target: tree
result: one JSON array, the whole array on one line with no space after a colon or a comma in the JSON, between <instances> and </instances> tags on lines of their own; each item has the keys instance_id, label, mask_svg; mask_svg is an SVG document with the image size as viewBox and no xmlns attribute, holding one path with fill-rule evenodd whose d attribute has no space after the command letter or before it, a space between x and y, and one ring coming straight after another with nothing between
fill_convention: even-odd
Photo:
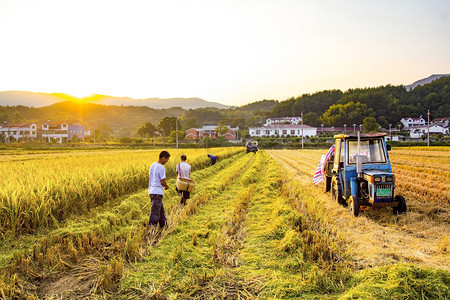
<instances>
[{"instance_id":1,"label":"tree","mask_svg":"<svg viewBox=\"0 0 450 300\"><path fill-rule=\"evenodd\" d=\"M143 126L138 129L138 134L142 137L147 137L147 139L151 139L149 138L156 135L157 129L151 122L146 122Z\"/></svg>"},{"instance_id":2,"label":"tree","mask_svg":"<svg viewBox=\"0 0 450 300\"><path fill-rule=\"evenodd\" d=\"M368 106L357 101L356 103L351 101L345 104L338 104L330 106L328 110L325 112L321 118L322 123L328 124L330 126L341 126L344 124L350 124L354 123L357 124L361 124L361 123L365 117L371 116L375 115L373 109L366 107Z\"/></svg>"},{"instance_id":3,"label":"tree","mask_svg":"<svg viewBox=\"0 0 450 300\"><path fill-rule=\"evenodd\" d=\"M186 119L184 123L183 127L187 129L193 128L197 128L200 127L196 118L188 118L190 119Z\"/></svg>"},{"instance_id":4,"label":"tree","mask_svg":"<svg viewBox=\"0 0 450 300\"><path fill-rule=\"evenodd\" d=\"M169 136L169 142L176 142L176 135L177 131L172 131ZM185 132L181 130L178 130L178 140L183 140L185 136Z\"/></svg>"},{"instance_id":5,"label":"tree","mask_svg":"<svg viewBox=\"0 0 450 300\"><path fill-rule=\"evenodd\" d=\"M224 123L223 121L220 121L215 130L218 136L222 136L228 132L228 128Z\"/></svg>"},{"instance_id":6,"label":"tree","mask_svg":"<svg viewBox=\"0 0 450 300\"><path fill-rule=\"evenodd\" d=\"M380 124L377 123L375 117L366 117L363 121L363 127L366 132L375 132L379 130Z\"/></svg>"},{"instance_id":7,"label":"tree","mask_svg":"<svg viewBox=\"0 0 450 300\"><path fill-rule=\"evenodd\" d=\"M178 122L178 130L180 130L182 129L179 119L178 121L176 117L165 117L159 122L158 127L163 135L165 136L169 136L171 132L176 130L176 122Z\"/></svg>"},{"instance_id":8,"label":"tree","mask_svg":"<svg viewBox=\"0 0 450 300\"><path fill-rule=\"evenodd\" d=\"M103 124L94 131L95 137L95 141L103 141L108 140L112 132L111 126Z\"/></svg>"}]
</instances>

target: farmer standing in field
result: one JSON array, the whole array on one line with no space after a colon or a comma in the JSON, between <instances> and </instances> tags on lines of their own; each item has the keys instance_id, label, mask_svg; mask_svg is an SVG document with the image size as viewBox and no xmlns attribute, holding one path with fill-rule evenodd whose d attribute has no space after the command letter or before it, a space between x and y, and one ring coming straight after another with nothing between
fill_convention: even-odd
<instances>
[{"instance_id":1,"label":"farmer standing in field","mask_svg":"<svg viewBox=\"0 0 450 300\"><path fill-rule=\"evenodd\" d=\"M181 161L176 167L176 171L178 175L179 178L183 178L190 179L191 167L191 166L186 162L187 158L185 154L181 155ZM186 191L179 191L177 187L176 190L181 199L180 203L185 206L187 198L188 199L190 199L190 192Z\"/></svg>"},{"instance_id":2,"label":"farmer standing in field","mask_svg":"<svg viewBox=\"0 0 450 300\"><path fill-rule=\"evenodd\" d=\"M166 174L164 166L169 160L170 156L169 152L164 150L159 155L159 160L151 165L149 172L149 187L148 191L152 203L150 216L149 221L149 226L157 226L158 222L161 228L166 225L166 218L163 204L163 200L164 190L170 189L166 181Z\"/></svg>"}]
</instances>

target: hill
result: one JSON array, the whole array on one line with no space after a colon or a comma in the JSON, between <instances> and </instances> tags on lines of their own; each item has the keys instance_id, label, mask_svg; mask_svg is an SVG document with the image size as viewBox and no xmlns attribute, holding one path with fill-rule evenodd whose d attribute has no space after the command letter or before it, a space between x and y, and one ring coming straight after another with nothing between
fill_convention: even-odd
<instances>
[{"instance_id":1,"label":"hill","mask_svg":"<svg viewBox=\"0 0 450 300\"><path fill-rule=\"evenodd\" d=\"M435 74L426 78L418 80L410 85L405 86L405 88L407 91L411 91L412 90L418 86L422 86L426 84L430 83L435 80L439 79L443 77L450 76L450 74Z\"/></svg>"},{"instance_id":2,"label":"hill","mask_svg":"<svg viewBox=\"0 0 450 300\"><path fill-rule=\"evenodd\" d=\"M212 102L197 98L169 98L165 99L155 98L137 99L126 97L116 97L101 95L96 94L82 99L85 102L108 105L141 106L145 106L156 109L165 109L173 107L182 107L185 109L192 109L209 107L220 108L222 109L231 107L216 102ZM34 107L42 107L51 105L60 102L69 100L77 102L78 99L70 95L59 93L37 93L22 91L7 91L3 92L0 92L0 105L6 106L19 105Z\"/></svg>"}]
</instances>

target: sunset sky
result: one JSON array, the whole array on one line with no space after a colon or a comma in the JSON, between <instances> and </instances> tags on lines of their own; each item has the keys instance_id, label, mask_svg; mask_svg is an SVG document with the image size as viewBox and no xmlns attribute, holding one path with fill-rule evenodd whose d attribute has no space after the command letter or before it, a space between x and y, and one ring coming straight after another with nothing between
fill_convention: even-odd
<instances>
[{"instance_id":1,"label":"sunset sky","mask_svg":"<svg viewBox=\"0 0 450 300\"><path fill-rule=\"evenodd\" d=\"M340 89L344 91L350 88L408 84L431 75L450 73L450 1L424 0L386 0L370 1L358 0L326 1L306 0L227 0L221 1L173 0L169 1L137 0L118 1L110 0L0 0L0 91L16 90L53 93L66 93L79 97L95 93L136 98L198 97L207 100L237 106L264 99L284 100L293 96L329 89Z\"/></svg>"}]
</instances>

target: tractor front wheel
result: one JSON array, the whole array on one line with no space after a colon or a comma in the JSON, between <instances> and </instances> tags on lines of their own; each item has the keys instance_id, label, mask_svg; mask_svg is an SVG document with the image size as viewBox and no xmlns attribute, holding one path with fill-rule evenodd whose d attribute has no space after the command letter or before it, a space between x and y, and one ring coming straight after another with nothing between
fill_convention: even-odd
<instances>
[{"instance_id":1,"label":"tractor front wheel","mask_svg":"<svg viewBox=\"0 0 450 300\"><path fill-rule=\"evenodd\" d=\"M343 200L341 188L338 175L336 175L332 177L331 182L331 196L333 201L339 204L343 204L344 200Z\"/></svg>"},{"instance_id":2,"label":"tractor front wheel","mask_svg":"<svg viewBox=\"0 0 450 300\"><path fill-rule=\"evenodd\" d=\"M360 208L358 198L356 196L352 195L350 198L349 209L352 215L356 217L360 214L359 213Z\"/></svg>"},{"instance_id":3,"label":"tractor front wheel","mask_svg":"<svg viewBox=\"0 0 450 300\"><path fill-rule=\"evenodd\" d=\"M394 199L399 204L395 207L393 207L393 213L396 214L406 213L406 202L404 197L400 195L396 195Z\"/></svg>"}]
</instances>

